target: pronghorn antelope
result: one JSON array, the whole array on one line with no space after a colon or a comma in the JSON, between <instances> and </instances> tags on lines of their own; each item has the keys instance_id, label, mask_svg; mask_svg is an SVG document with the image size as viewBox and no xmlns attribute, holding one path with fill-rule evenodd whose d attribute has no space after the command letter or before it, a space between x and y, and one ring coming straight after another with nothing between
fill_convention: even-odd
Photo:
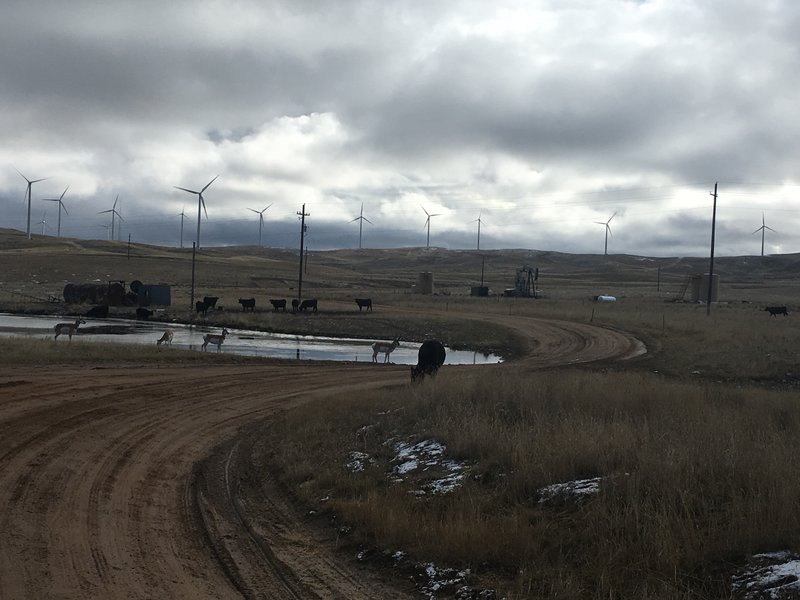
<instances>
[{"instance_id":1,"label":"pronghorn antelope","mask_svg":"<svg viewBox=\"0 0 800 600\"><path fill-rule=\"evenodd\" d=\"M163 342L166 345L171 345L173 337L173 329L166 329L160 339L157 340L157 345L159 348Z\"/></svg>"},{"instance_id":2,"label":"pronghorn antelope","mask_svg":"<svg viewBox=\"0 0 800 600\"><path fill-rule=\"evenodd\" d=\"M390 354L395 348L400 345L399 338L395 338L392 342L377 342L372 345L373 351L372 362L377 362L377 356L380 352L385 354L384 363L388 363Z\"/></svg>"},{"instance_id":3,"label":"pronghorn antelope","mask_svg":"<svg viewBox=\"0 0 800 600\"><path fill-rule=\"evenodd\" d=\"M70 340L77 330L80 324L84 324L86 323L83 319L79 318L73 323L59 323L54 326L55 336L56 340L61 334L66 333L69 337Z\"/></svg>"},{"instance_id":4,"label":"pronghorn antelope","mask_svg":"<svg viewBox=\"0 0 800 600\"><path fill-rule=\"evenodd\" d=\"M227 329L223 328L222 334L208 334L204 335L204 341L201 347L201 351L207 350L207 346L209 343L217 345L217 351L219 352L224 341L226 336L229 332Z\"/></svg>"}]
</instances>

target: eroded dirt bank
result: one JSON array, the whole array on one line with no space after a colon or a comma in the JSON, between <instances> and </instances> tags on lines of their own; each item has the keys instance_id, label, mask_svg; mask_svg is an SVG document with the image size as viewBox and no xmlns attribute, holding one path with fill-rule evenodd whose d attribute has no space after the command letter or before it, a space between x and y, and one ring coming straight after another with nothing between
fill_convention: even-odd
<instances>
[{"instance_id":1,"label":"eroded dirt bank","mask_svg":"<svg viewBox=\"0 0 800 600\"><path fill-rule=\"evenodd\" d=\"M408 368L347 364L279 363L275 361L259 366L74 368L57 366L0 368L0 573L0 598L371 598L412 598L411 591L395 589L336 557L312 530L307 530L275 485L262 480L260 504L243 503L237 492L247 461L247 437L236 435L241 427L268 418L300 402L333 402L354 390L407 384ZM629 335L584 325L517 318L508 325L530 338L531 355L521 363L536 368L596 360L628 358L641 351L641 345Z\"/></svg>"}]
</instances>

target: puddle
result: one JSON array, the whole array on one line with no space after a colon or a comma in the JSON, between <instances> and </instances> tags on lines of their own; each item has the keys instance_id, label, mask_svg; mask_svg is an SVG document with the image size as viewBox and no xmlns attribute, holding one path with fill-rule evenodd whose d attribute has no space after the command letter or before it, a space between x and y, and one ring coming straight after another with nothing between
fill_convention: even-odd
<instances>
[{"instance_id":1,"label":"puddle","mask_svg":"<svg viewBox=\"0 0 800 600\"><path fill-rule=\"evenodd\" d=\"M334 338L268 333L250 330L228 328L229 333L222 347L222 352L251 356L291 359L372 362L372 340L349 338ZM168 324L155 322L118 319L98 319L84 318L85 324L80 325L75 337L83 341L98 341L131 344L154 345L168 326L174 333L172 347L199 351L206 333L221 333L221 328L198 325ZM54 339L53 327L57 323L71 321L69 317L14 315L0 313L0 336L28 336ZM456 351L448 348L445 364L491 364L503 361L499 356L472 351ZM419 344L402 342L391 354L391 362L396 364L416 365ZM69 343L65 336L60 336L56 343ZM208 351L215 352L215 347L210 346ZM382 363L383 354L379 354L378 359Z\"/></svg>"}]
</instances>

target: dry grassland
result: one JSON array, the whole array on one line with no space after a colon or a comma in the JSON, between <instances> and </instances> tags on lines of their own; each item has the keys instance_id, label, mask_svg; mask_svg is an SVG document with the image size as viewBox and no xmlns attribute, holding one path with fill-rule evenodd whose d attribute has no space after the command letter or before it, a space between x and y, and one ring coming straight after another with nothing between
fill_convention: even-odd
<instances>
[{"instance_id":1,"label":"dry grassland","mask_svg":"<svg viewBox=\"0 0 800 600\"><path fill-rule=\"evenodd\" d=\"M197 296L218 295L225 309L207 317L209 322L276 331L420 340L431 334L451 344L503 351L509 358L531 349L511 331L481 320L483 314L574 320L633 332L648 345L649 355L633 362L535 372L516 368L514 361L480 371L452 370L418 386L389 389L375 395L344 398L334 406L310 404L267 428L255 464L280 472L290 494L350 532L340 540L344 550L403 551L418 560L471 570L470 582L511 598L730 598L730 573L752 553L786 549L800 552L800 475L797 459L800 449L800 256L721 258L714 269L721 275L720 301L707 317L704 305L671 302L686 275L706 269L705 259L576 256L526 251L485 251L485 282L495 294L488 298L469 297L469 287L480 284L482 258L478 253L419 249L312 252L303 284L304 295L321 301L318 315L294 316L269 312L267 298L292 298L298 274L297 253L283 249L203 249L197 264ZM61 305L36 301L59 293L66 282L121 279L173 284L173 305L159 319L198 319L189 309L191 252L143 247L107 242L42 241L33 249L9 233L0 237L0 258L4 265L0 290L0 309L33 312L66 310ZM391 482L391 440L430 440L445 444L447 456L470 465L463 485L451 493L420 498L412 493L419 481ZM540 267L541 300L506 298L497 293L513 285L515 269L527 264ZM553 483L600 477L599 493L578 499L567 495L544 501L542 488ZM422 296L410 293L419 271L434 272L438 295ZM375 462L360 473L345 467L355 451L367 453ZM257 297L255 315L237 313L238 297ZM358 313L354 297L373 297L374 313ZM790 316L770 317L763 309L769 305L788 305ZM614 294L619 301L601 305L590 300L597 294ZM30 356L48 356L50 344L30 349ZM211 355L202 360L232 360ZM88 349L83 360L96 360Z\"/></svg>"}]
</instances>

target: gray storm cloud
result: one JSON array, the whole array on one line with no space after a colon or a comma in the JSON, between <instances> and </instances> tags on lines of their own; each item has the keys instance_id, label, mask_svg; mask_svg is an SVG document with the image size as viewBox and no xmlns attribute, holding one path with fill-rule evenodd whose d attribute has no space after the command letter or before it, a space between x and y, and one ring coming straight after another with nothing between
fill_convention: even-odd
<instances>
[{"instance_id":1,"label":"gray storm cloud","mask_svg":"<svg viewBox=\"0 0 800 600\"><path fill-rule=\"evenodd\" d=\"M754 253L754 242L743 234L759 226L762 212L780 215L781 227L767 251L795 252L799 245L795 149L799 126L796 119L799 7L787 1L677 2L480 2L380 3L355 0L336 4L316 2L198 2L99 4L94 2L6 3L0 27L1 89L0 226L26 230L25 183L14 168L30 179L49 177L33 186L33 215L54 223L54 207L41 201L70 187L62 234L79 237L104 237L105 211L119 193L123 203L123 231L137 241L177 244L181 210L196 220L196 201L173 186L195 189L220 174L206 196L209 218L201 224L209 244L253 243L247 208L272 204L267 221L287 234L273 238L275 245L290 245L297 212L305 202L319 231L319 247L355 246L351 223L362 206L375 227L363 243L374 246L426 244L422 206L443 214L432 222L432 245L472 248L476 215L483 214L482 247L524 247L581 252L602 252L596 221L615 212L613 247L619 253L670 255L704 253L710 218L709 190L720 181L720 215L731 230L722 247L728 254Z\"/></svg>"}]
</instances>

